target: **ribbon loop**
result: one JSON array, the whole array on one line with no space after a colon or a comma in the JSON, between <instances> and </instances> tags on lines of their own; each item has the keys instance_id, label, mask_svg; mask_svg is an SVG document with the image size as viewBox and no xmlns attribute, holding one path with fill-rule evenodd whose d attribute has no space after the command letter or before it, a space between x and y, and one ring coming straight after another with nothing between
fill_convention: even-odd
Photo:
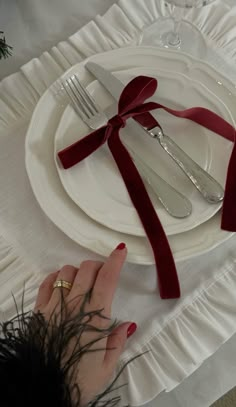
<instances>
[{"instance_id":1,"label":"ribbon loop","mask_svg":"<svg viewBox=\"0 0 236 407\"><path fill-rule=\"evenodd\" d=\"M157 80L149 77L139 76L131 81L123 90L118 105L118 114L111 118L106 125L74 143L58 153L59 157L64 168L69 168L87 157L106 142L115 160L133 203L136 209L152 248L155 260L161 298L178 298L180 294L179 282L173 256L167 238L140 176L131 157L119 137L119 130L124 127L127 119L131 117L141 124L149 129L159 125L155 118L149 112L161 108L173 115L191 120L234 142L235 130L230 124L216 114L207 109L199 107L178 111L169 108L154 102L143 103L153 95L157 87ZM228 169L221 227L227 230L236 231L236 218L234 214L236 203L236 146L234 145Z\"/></svg>"}]
</instances>

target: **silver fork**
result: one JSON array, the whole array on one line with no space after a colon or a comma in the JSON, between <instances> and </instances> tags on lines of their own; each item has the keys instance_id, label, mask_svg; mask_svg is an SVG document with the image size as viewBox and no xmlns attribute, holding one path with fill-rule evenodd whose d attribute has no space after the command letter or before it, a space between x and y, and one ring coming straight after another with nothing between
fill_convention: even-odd
<instances>
[{"instance_id":1,"label":"silver fork","mask_svg":"<svg viewBox=\"0 0 236 407\"><path fill-rule=\"evenodd\" d=\"M187 198L170 185L158 175L149 167L143 161L131 148L126 146L132 157L139 172L142 177L148 184L168 213L172 216L178 218L183 218L189 216L192 211L192 204ZM109 119L105 113L100 108L88 92L83 86L76 75L74 75L61 82L62 89L65 90L74 109L79 116L90 128L95 130L105 125Z\"/></svg>"}]
</instances>

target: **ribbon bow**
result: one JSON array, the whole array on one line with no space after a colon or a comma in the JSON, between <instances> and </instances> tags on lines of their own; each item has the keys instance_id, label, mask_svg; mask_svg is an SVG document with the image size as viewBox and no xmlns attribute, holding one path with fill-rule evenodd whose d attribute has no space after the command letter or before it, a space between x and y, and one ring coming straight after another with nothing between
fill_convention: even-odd
<instances>
[{"instance_id":1,"label":"ribbon bow","mask_svg":"<svg viewBox=\"0 0 236 407\"><path fill-rule=\"evenodd\" d=\"M189 119L215 132L229 140L234 141L235 135L235 130L228 122L209 110L204 108L198 107L180 111L173 110L154 102L144 102L154 94L157 88L157 80L153 78L143 76L139 76L132 80L124 89L120 97L118 105L118 114L111 118L106 125L91 133L82 139L74 143L58 153L59 158L62 164L65 169L69 168L81 161L98 149L102 145L107 142L110 150L122 176L132 201L136 209L152 248L155 260L161 298L178 298L180 295L180 288L176 269L173 257L166 235L145 188L144 184L134 164L130 155L120 140L119 131L125 124L127 119L132 117L142 125L151 128L159 125L155 118L149 112L152 110L162 108L168 112L176 116ZM234 170L236 170L236 149L234 145L229 164L222 218L222 228L227 230L236 231L236 217L232 217L232 211L236 206L236 177L234 177Z\"/></svg>"}]
</instances>

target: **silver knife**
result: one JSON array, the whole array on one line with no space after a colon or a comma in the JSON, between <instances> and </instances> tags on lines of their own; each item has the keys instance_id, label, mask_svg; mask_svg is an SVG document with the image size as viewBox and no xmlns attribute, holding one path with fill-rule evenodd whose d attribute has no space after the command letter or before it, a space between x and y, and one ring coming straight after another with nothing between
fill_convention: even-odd
<instances>
[{"instance_id":1,"label":"silver knife","mask_svg":"<svg viewBox=\"0 0 236 407\"><path fill-rule=\"evenodd\" d=\"M210 203L217 203L223 200L224 196L224 190L220 184L184 152L172 139L162 132L161 128L157 126L150 128L143 127L144 131L148 133L152 137L158 140L161 146L182 170L206 200ZM112 73L101 66L93 62L88 62L85 66L103 85L115 99L118 102L120 95L124 88L124 84L112 74ZM142 126L136 122L135 123L138 127Z\"/></svg>"}]
</instances>

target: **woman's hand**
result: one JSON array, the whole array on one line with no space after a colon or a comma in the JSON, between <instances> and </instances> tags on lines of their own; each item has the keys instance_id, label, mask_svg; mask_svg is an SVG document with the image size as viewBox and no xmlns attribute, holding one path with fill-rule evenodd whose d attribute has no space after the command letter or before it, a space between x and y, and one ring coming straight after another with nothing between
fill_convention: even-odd
<instances>
[{"instance_id":1,"label":"woman's hand","mask_svg":"<svg viewBox=\"0 0 236 407\"><path fill-rule=\"evenodd\" d=\"M136 329L136 323L126 322L114 327L111 322L111 310L113 298L118 284L121 269L126 258L127 250L124 243L120 243L104 263L89 260L82 262L79 268L72 266L64 266L57 272L51 274L44 280L39 289L34 312L41 312L47 321L52 320L52 315L59 315L57 319L59 326L65 319L80 315L80 324L77 329L80 334L74 336L70 341L65 358L64 363L70 359L75 349L87 349L84 353L80 352L80 359L73 379L78 385L81 395L80 404L85 405L101 392L111 378L127 339ZM72 284L71 290L63 288L52 288L56 280L64 280ZM81 326L85 327L81 332Z\"/></svg>"}]
</instances>

